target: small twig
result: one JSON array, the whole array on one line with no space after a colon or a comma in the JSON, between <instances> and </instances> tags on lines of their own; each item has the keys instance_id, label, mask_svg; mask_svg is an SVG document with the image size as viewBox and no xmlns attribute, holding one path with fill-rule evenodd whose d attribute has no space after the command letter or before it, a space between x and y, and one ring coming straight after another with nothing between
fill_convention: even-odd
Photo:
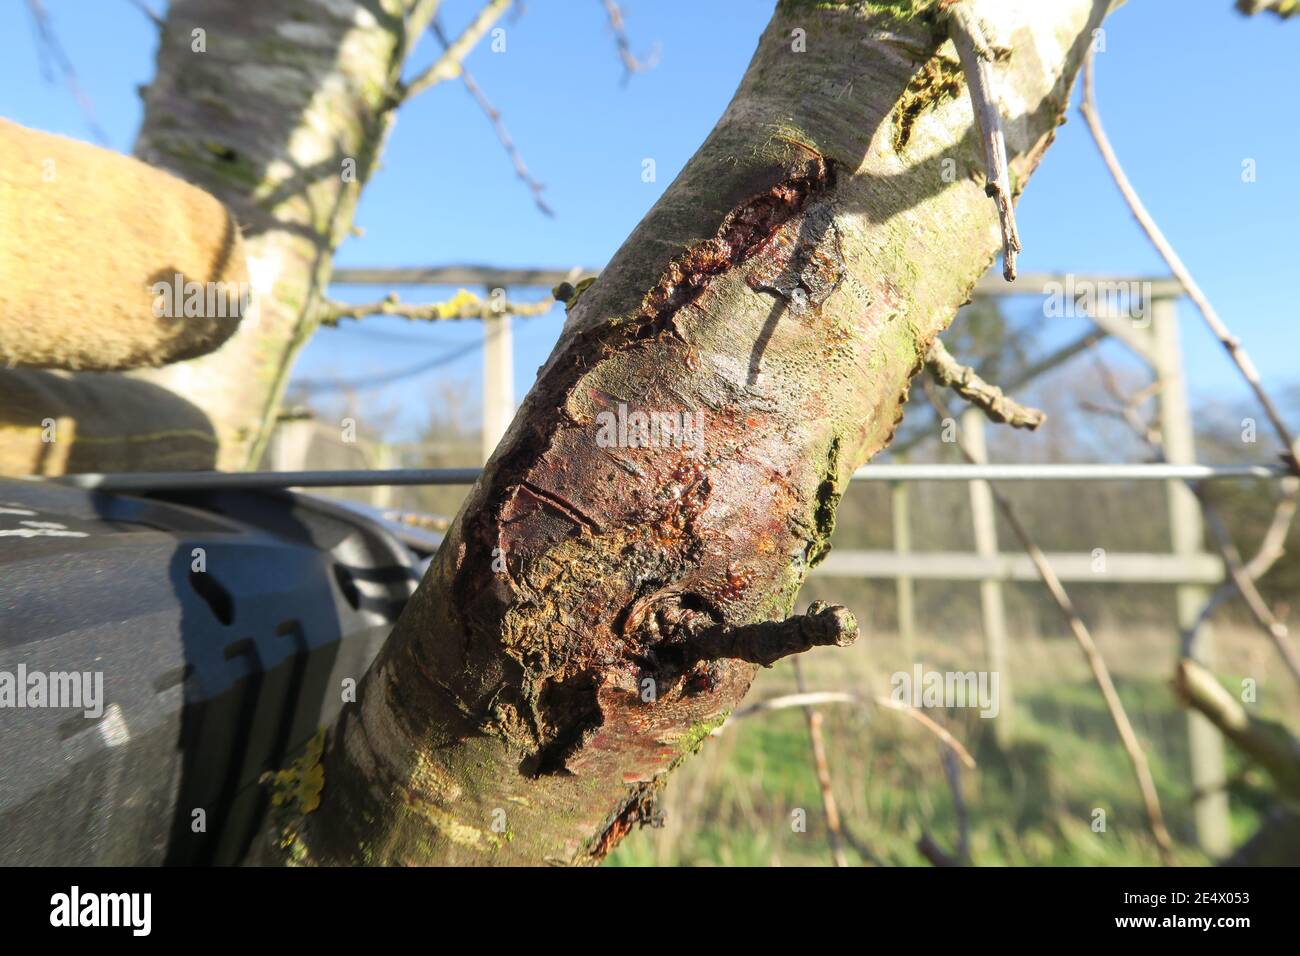
<instances>
[{"instance_id":1,"label":"small twig","mask_svg":"<svg viewBox=\"0 0 1300 956\"><path fill-rule=\"evenodd\" d=\"M326 302L320 321L322 326L333 327L345 319L359 320L370 315L400 316L413 321L431 321L477 319L492 315L536 316L544 314L552 308L555 300L549 297L532 303L521 303L504 300L486 300L462 288L450 300L416 305L402 303L395 291L379 302L357 305L334 301Z\"/></svg>"},{"instance_id":2,"label":"small twig","mask_svg":"<svg viewBox=\"0 0 1300 956\"><path fill-rule=\"evenodd\" d=\"M491 28L510 5L511 0L489 0L475 18L455 40L450 43L434 63L408 83L399 83L393 97L393 106L399 105L440 83L457 76L462 72L462 62L477 43Z\"/></svg>"},{"instance_id":3,"label":"small twig","mask_svg":"<svg viewBox=\"0 0 1300 956\"><path fill-rule=\"evenodd\" d=\"M1121 166L1106 134L1097 109L1093 79L1094 50L1090 49L1084 63L1084 93L1081 111L1106 166L1138 223L1181 284L1254 393L1283 445L1283 455L1288 464L1300 474L1300 463L1297 459L1300 448L1262 384L1257 370L1236 336L1232 335L1188 269L1157 225L1138 195Z\"/></svg>"},{"instance_id":4,"label":"small twig","mask_svg":"<svg viewBox=\"0 0 1300 956\"><path fill-rule=\"evenodd\" d=\"M102 146L109 146L108 136L98 123L92 101L81 86L74 66L59 40L42 0L27 0L27 6L32 16L41 50L44 55L43 66L47 79L53 80L47 64L51 60L56 63L69 90L80 107L92 137Z\"/></svg>"},{"instance_id":5,"label":"small twig","mask_svg":"<svg viewBox=\"0 0 1300 956\"><path fill-rule=\"evenodd\" d=\"M1108 668L1087 627L1055 572L1009 503L991 484L991 494L1000 511L1025 550L1069 626L1071 632L1083 652L1131 764L1142 797L1151 831L1164 862L1170 866L1173 862L1173 844L1164 820L1159 798L1147 759L1117 692ZM948 418L948 412L936 388L928 381L923 381L923 388L940 419ZM968 462L974 463L974 459L958 434L957 447Z\"/></svg>"},{"instance_id":6,"label":"small twig","mask_svg":"<svg viewBox=\"0 0 1300 956\"><path fill-rule=\"evenodd\" d=\"M957 867L961 865L954 857L941 847L934 840L928 833L923 833L917 842L917 851L932 865L940 868Z\"/></svg>"},{"instance_id":7,"label":"small twig","mask_svg":"<svg viewBox=\"0 0 1300 956\"><path fill-rule=\"evenodd\" d=\"M531 175L520 153L502 120L500 112L487 98L470 72L462 66L460 76L466 89L492 125L497 137L511 162L517 176L528 188L538 209L545 215L553 217L554 213L542 197L545 186ZM432 24L432 30L445 51L450 49L450 43L439 22L435 20Z\"/></svg>"},{"instance_id":8,"label":"small twig","mask_svg":"<svg viewBox=\"0 0 1300 956\"><path fill-rule=\"evenodd\" d=\"M1237 0L1235 9L1248 16L1267 11L1279 17L1284 19L1300 15L1300 0Z\"/></svg>"},{"instance_id":9,"label":"small twig","mask_svg":"<svg viewBox=\"0 0 1300 956\"><path fill-rule=\"evenodd\" d=\"M965 400L982 409L990 420L1033 431L1042 424L1047 415L1041 410L1021 405L1007 395L999 388L983 380L973 368L961 365L947 350L937 337L932 343L926 357L927 368L940 384L953 390Z\"/></svg>"},{"instance_id":10,"label":"small twig","mask_svg":"<svg viewBox=\"0 0 1300 956\"><path fill-rule=\"evenodd\" d=\"M960 768L957 761L957 754L950 748L945 748L942 755L943 766L953 799L958 834L957 857L962 865L970 865L969 816L963 793Z\"/></svg>"},{"instance_id":11,"label":"small twig","mask_svg":"<svg viewBox=\"0 0 1300 956\"><path fill-rule=\"evenodd\" d=\"M805 613L779 621L767 621L731 628L717 627L690 636L689 643L691 654L697 660L735 659L770 667L782 658L806 651L817 646L850 646L860 634L853 614L842 606L815 600Z\"/></svg>"},{"instance_id":12,"label":"small twig","mask_svg":"<svg viewBox=\"0 0 1300 956\"><path fill-rule=\"evenodd\" d=\"M658 63L658 50L656 46L645 59L638 59L631 51L631 45L626 30L621 9L615 0L603 0L610 27L614 35L617 51L624 68L624 83L628 81L633 74L645 72L653 68Z\"/></svg>"},{"instance_id":13,"label":"small twig","mask_svg":"<svg viewBox=\"0 0 1300 956\"><path fill-rule=\"evenodd\" d=\"M1191 657L1199 635L1219 606L1234 594L1240 594L1257 623L1271 641L1293 678L1300 684L1300 656L1291 645L1287 626L1268 606L1254 583L1283 555L1283 545L1296 511L1296 500L1300 480L1289 476L1283 483L1282 495L1258 551L1249 563L1244 563L1221 517L1211 503L1203 486L1195 482L1185 483L1196 497L1211 535L1228 571L1230 580L1211 595L1191 625L1185 628L1180 637L1182 656ZM1152 383L1130 398L1125 399L1110 369L1098 359L1098 366L1107 390L1122 407L1120 414L1138 436L1150 446L1159 460L1165 460L1162 438L1158 432L1143 420L1137 409L1158 390L1159 382ZM1105 413L1114 412L1083 401L1081 407Z\"/></svg>"},{"instance_id":14,"label":"small twig","mask_svg":"<svg viewBox=\"0 0 1300 956\"><path fill-rule=\"evenodd\" d=\"M1182 700L1210 720L1226 737L1267 771L1283 794L1293 800L1300 800L1300 742L1279 724L1252 716L1233 695L1223 688L1209 671L1192 660L1184 658L1180 661L1176 675L1175 688Z\"/></svg>"},{"instance_id":15,"label":"small twig","mask_svg":"<svg viewBox=\"0 0 1300 956\"><path fill-rule=\"evenodd\" d=\"M822 731L822 714L811 706L804 706L803 709L808 726L815 770L826 820L832 859L836 867L848 867L848 862L843 849L844 840L840 816L834 794ZM802 669L797 656L791 659L798 690L802 693L806 691Z\"/></svg>"},{"instance_id":16,"label":"small twig","mask_svg":"<svg viewBox=\"0 0 1300 956\"><path fill-rule=\"evenodd\" d=\"M163 18L143 0L129 0L127 1L149 19L157 28L161 29L164 24Z\"/></svg>"},{"instance_id":17,"label":"small twig","mask_svg":"<svg viewBox=\"0 0 1300 956\"><path fill-rule=\"evenodd\" d=\"M993 63L995 55L977 16L963 0L959 0L946 9L949 33L965 72L974 114L985 156L986 192L996 202L1002 235L1004 256L1003 275L1008 282L1014 281L1016 274L1015 257L1022 249L1016 224L1002 119L993 90Z\"/></svg>"},{"instance_id":18,"label":"small twig","mask_svg":"<svg viewBox=\"0 0 1300 956\"><path fill-rule=\"evenodd\" d=\"M904 702L885 696L875 698L875 703L882 707L903 713L915 720L933 734L948 748L955 752L969 769L977 769L975 759L963 745L948 731L922 711Z\"/></svg>"},{"instance_id":19,"label":"small twig","mask_svg":"<svg viewBox=\"0 0 1300 956\"><path fill-rule=\"evenodd\" d=\"M927 715L905 703L886 696L873 697L846 692L824 691L784 695L771 698L748 705L733 712L726 723L711 732L716 736L720 735L732 722L762 713L790 708L843 703L865 706L876 706L901 712L912 718L933 735L945 746L952 749L969 769L976 769L977 765L974 758L958 739Z\"/></svg>"}]
</instances>

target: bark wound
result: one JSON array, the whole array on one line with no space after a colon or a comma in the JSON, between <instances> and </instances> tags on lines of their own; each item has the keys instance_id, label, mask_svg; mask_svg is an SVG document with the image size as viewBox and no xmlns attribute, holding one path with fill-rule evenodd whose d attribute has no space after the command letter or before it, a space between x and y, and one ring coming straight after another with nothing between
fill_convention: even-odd
<instances>
[{"instance_id":1,"label":"bark wound","mask_svg":"<svg viewBox=\"0 0 1300 956\"><path fill-rule=\"evenodd\" d=\"M495 509L480 508L464 527L465 557L455 573L452 594L466 637L462 699L468 711L481 713L484 729L505 737L527 754L519 765L524 774L619 774L631 788L628 801L592 846L600 857L636 820L637 795L681 756L680 741L739 701L751 681L754 667L818 644L843 644L856 635L856 626L833 608L789 622L773 622L769 594L785 591L790 569L824 550L825 485L802 493L796 480L805 453L782 438L784 423L764 402L697 358L689 338L690 318L715 304L709 288L742 265L748 286L804 299L801 322L813 322L845 271L829 192L835 180L829 163L814 153L726 215L715 234L674 258L633 315L580 333L547 365L522 414L529 424L500 455L483 500L501 502ZM597 442L598 414L621 407L702 415L701 441L695 446ZM504 557L507 572L494 575L489 564Z\"/></svg>"}]
</instances>

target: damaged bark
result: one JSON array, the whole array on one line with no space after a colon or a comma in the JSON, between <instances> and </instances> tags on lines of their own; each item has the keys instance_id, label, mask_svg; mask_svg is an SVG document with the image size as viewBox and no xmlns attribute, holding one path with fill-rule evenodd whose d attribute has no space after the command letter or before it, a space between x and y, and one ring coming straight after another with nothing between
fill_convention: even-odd
<instances>
[{"instance_id":1,"label":"damaged bark","mask_svg":"<svg viewBox=\"0 0 1300 956\"><path fill-rule=\"evenodd\" d=\"M728 110L699 151L569 314L563 334L391 637L327 740L320 808L294 819L280 837L289 859L300 863L424 864L595 863L646 815L667 773L701 744L743 697L758 666L815 645L848 643L857 627L844 609L816 605L804 618L790 618L802 579L827 554L837 504L851 472L888 443L900 419L902 402L934 336L946 325L1001 246L997 215L983 193L981 147L968 99L939 96L918 110L914 82L918 69L881 31L952 58L952 49L924 4L784 2L779 7ZM996 66L1008 117L1007 146L1018 183L1027 180L1062 118L1070 83L1107 3L1071 0L1050 4L988 0L980 14L997 22L1011 54ZM656 441L639 425L611 445L600 422L611 415L701 415L698 441ZM906 95L911 105L906 149L895 149L893 112ZM789 39L804 30L804 53Z\"/></svg>"}]
</instances>

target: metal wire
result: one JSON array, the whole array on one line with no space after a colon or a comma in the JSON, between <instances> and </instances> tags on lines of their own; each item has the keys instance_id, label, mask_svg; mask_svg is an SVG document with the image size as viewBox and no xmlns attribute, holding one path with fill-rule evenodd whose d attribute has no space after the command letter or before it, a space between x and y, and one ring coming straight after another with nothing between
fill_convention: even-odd
<instances>
[{"instance_id":1,"label":"metal wire","mask_svg":"<svg viewBox=\"0 0 1300 956\"><path fill-rule=\"evenodd\" d=\"M333 471L235 472L80 473L53 478L27 479L62 483L107 492L126 492L325 487L424 486L470 485L482 474L479 468L440 469L343 470ZM1290 473L1281 465L1177 465L1153 463L1147 464L879 464L865 466L853 474L852 481L1044 481L1135 481L1276 480Z\"/></svg>"}]
</instances>

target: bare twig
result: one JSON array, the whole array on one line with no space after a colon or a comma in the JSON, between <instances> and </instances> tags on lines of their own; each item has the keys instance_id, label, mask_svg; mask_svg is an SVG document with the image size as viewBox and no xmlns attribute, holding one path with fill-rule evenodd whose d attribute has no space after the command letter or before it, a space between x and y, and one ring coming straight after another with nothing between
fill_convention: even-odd
<instances>
[{"instance_id":1,"label":"bare twig","mask_svg":"<svg viewBox=\"0 0 1300 956\"><path fill-rule=\"evenodd\" d=\"M398 105L440 83L458 76L462 71L462 62L477 43L491 28L510 5L511 0L489 0L475 18L456 39L449 44L438 59L425 70L408 83L399 83L394 96L394 105Z\"/></svg>"},{"instance_id":2,"label":"bare twig","mask_svg":"<svg viewBox=\"0 0 1300 956\"><path fill-rule=\"evenodd\" d=\"M80 107L92 137L102 146L110 145L107 135L98 122L92 101L81 86L74 66L59 40L42 0L27 0L27 5L32 17L43 59L42 64L47 79L52 81L53 77L48 65L51 60L57 65L69 90Z\"/></svg>"},{"instance_id":3,"label":"bare twig","mask_svg":"<svg viewBox=\"0 0 1300 956\"><path fill-rule=\"evenodd\" d=\"M432 321L476 319L491 315L535 316L544 314L552 308L555 300L549 297L536 302L522 303L493 298L486 300L462 288L450 300L416 305L402 303L395 292L378 302L358 305L333 301L326 303L320 322L322 326L334 327L343 319L357 320L372 315L400 316L413 321Z\"/></svg>"},{"instance_id":4,"label":"bare twig","mask_svg":"<svg viewBox=\"0 0 1300 956\"><path fill-rule=\"evenodd\" d=\"M502 120L500 112L487 98L471 73L462 66L460 76L464 86L491 124L515 171L516 175L528 188L538 209L547 216L554 216L554 212L542 198L545 186L531 175L520 153ZM451 45L440 23L436 19L432 24L432 30L445 51L450 49Z\"/></svg>"},{"instance_id":5,"label":"bare twig","mask_svg":"<svg viewBox=\"0 0 1300 956\"><path fill-rule=\"evenodd\" d=\"M811 706L804 705L803 710L808 726L815 770L826 820L832 859L836 867L848 867L848 862L843 849L844 840L840 816L834 794L822 731L822 714ZM802 693L806 691L805 681L799 659L795 657L791 659L798 690Z\"/></svg>"},{"instance_id":6,"label":"bare twig","mask_svg":"<svg viewBox=\"0 0 1300 956\"><path fill-rule=\"evenodd\" d=\"M961 772L956 753L950 748L945 748L942 755L944 769L953 799L958 835L957 856L962 865L970 865L969 816L962 787Z\"/></svg>"},{"instance_id":7,"label":"bare twig","mask_svg":"<svg viewBox=\"0 0 1300 956\"><path fill-rule=\"evenodd\" d=\"M945 746L952 749L968 768L977 769L975 759L957 738L923 712L901 701L896 701L886 696L873 697L846 692L824 691L784 695L766 699L740 708L731 714L727 722L713 731L713 735L720 735L732 722L762 713L794 707L816 706L843 703L865 706L874 705L901 712L912 718L933 735Z\"/></svg>"},{"instance_id":8,"label":"bare twig","mask_svg":"<svg viewBox=\"0 0 1300 956\"><path fill-rule=\"evenodd\" d=\"M1210 501L1203 485L1196 482L1186 483L1196 497L1214 542L1224 561L1230 580L1208 599L1194 621L1181 633L1181 654L1191 657L1199 635L1219 606L1234 594L1240 594L1258 625L1272 642L1293 678L1300 684L1300 657L1291 644L1287 627L1267 604L1254 583L1283 555L1283 544L1295 514L1297 493L1300 488L1300 479L1290 476L1285 480L1274 516L1257 552L1248 564L1244 562L1221 517ZM1130 398L1125 398L1109 368L1099 360L1097 364L1108 392L1122 408L1118 413L1152 449L1160 460L1164 460L1162 437L1140 414L1139 409L1158 389L1159 382L1152 383ZM1087 410L1110 414L1117 412L1088 402L1080 404Z\"/></svg>"},{"instance_id":9,"label":"bare twig","mask_svg":"<svg viewBox=\"0 0 1300 956\"><path fill-rule=\"evenodd\" d=\"M1300 474L1300 463L1297 458L1300 447L1269 396L1264 389L1257 370L1236 336L1232 335L1188 269L1159 228L1136 192L1120 164L1103 127L1096 104L1093 76L1094 51L1090 49L1084 64L1084 94L1081 112L1106 165L1135 218L1200 312L1211 330L1242 374L1270 421L1283 446L1285 461Z\"/></svg>"},{"instance_id":10,"label":"bare twig","mask_svg":"<svg viewBox=\"0 0 1300 956\"><path fill-rule=\"evenodd\" d=\"M960 365L937 337L932 343L926 357L927 368L940 384L951 389L968 402L982 409L990 420L1033 431L1042 424L1047 416L1041 410L1021 405L1007 395L999 388L983 380L972 367Z\"/></svg>"},{"instance_id":11,"label":"bare twig","mask_svg":"<svg viewBox=\"0 0 1300 956\"><path fill-rule=\"evenodd\" d=\"M993 499L1035 567L1066 621L1074 638L1081 648L1132 766L1145 808L1151 831L1166 865L1173 863L1172 841L1165 824L1158 795L1146 756L1116 690L1108 668L1087 627L1055 572L1022 523L1008 501L990 484ZM948 412L936 388L928 380L923 385L927 396L941 419L948 419ZM964 458L973 463L974 459L958 435L957 445Z\"/></svg>"},{"instance_id":12,"label":"bare twig","mask_svg":"<svg viewBox=\"0 0 1300 956\"><path fill-rule=\"evenodd\" d=\"M1293 800L1300 800L1300 742L1279 724L1250 715L1238 700L1218 683L1209 671L1190 659L1183 659L1179 664L1176 676L1176 690L1185 703L1204 715L1231 741L1267 771L1283 794Z\"/></svg>"},{"instance_id":13,"label":"bare twig","mask_svg":"<svg viewBox=\"0 0 1300 956\"><path fill-rule=\"evenodd\" d=\"M638 59L631 51L631 46L624 23L621 9L616 0L602 0L615 41L618 54L624 68L624 83L628 81L633 74L645 72L653 68L658 63L658 50L656 46L645 59Z\"/></svg>"},{"instance_id":14,"label":"bare twig","mask_svg":"<svg viewBox=\"0 0 1300 956\"><path fill-rule=\"evenodd\" d=\"M992 64L996 57L978 17L964 0L959 0L946 9L949 33L965 72L974 114L985 156L986 192L996 203L1002 232L1004 257L1003 274L1007 282L1014 281L1016 274L1015 257L1022 249L1016 224L1002 119L993 90L993 75Z\"/></svg>"},{"instance_id":15,"label":"bare twig","mask_svg":"<svg viewBox=\"0 0 1300 956\"><path fill-rule=\"evenodd\" d=\"M144 0L129 0L127 1L149 19L157 28L161 29L164 24L163 18Z\"/></svg>"},{"instance_id":16,"label":"bare twig","mask_svg":"<svg viewBox=\"0 0 1300 956\"><path fill-rule=\"evenodd\" d=\"M1300 0L1237 0L1236 9L1240 12L1249 16L1265 11L1270 12L1283 19L1298 15L1300 15Z\"/></svg>"}]
</instances>

